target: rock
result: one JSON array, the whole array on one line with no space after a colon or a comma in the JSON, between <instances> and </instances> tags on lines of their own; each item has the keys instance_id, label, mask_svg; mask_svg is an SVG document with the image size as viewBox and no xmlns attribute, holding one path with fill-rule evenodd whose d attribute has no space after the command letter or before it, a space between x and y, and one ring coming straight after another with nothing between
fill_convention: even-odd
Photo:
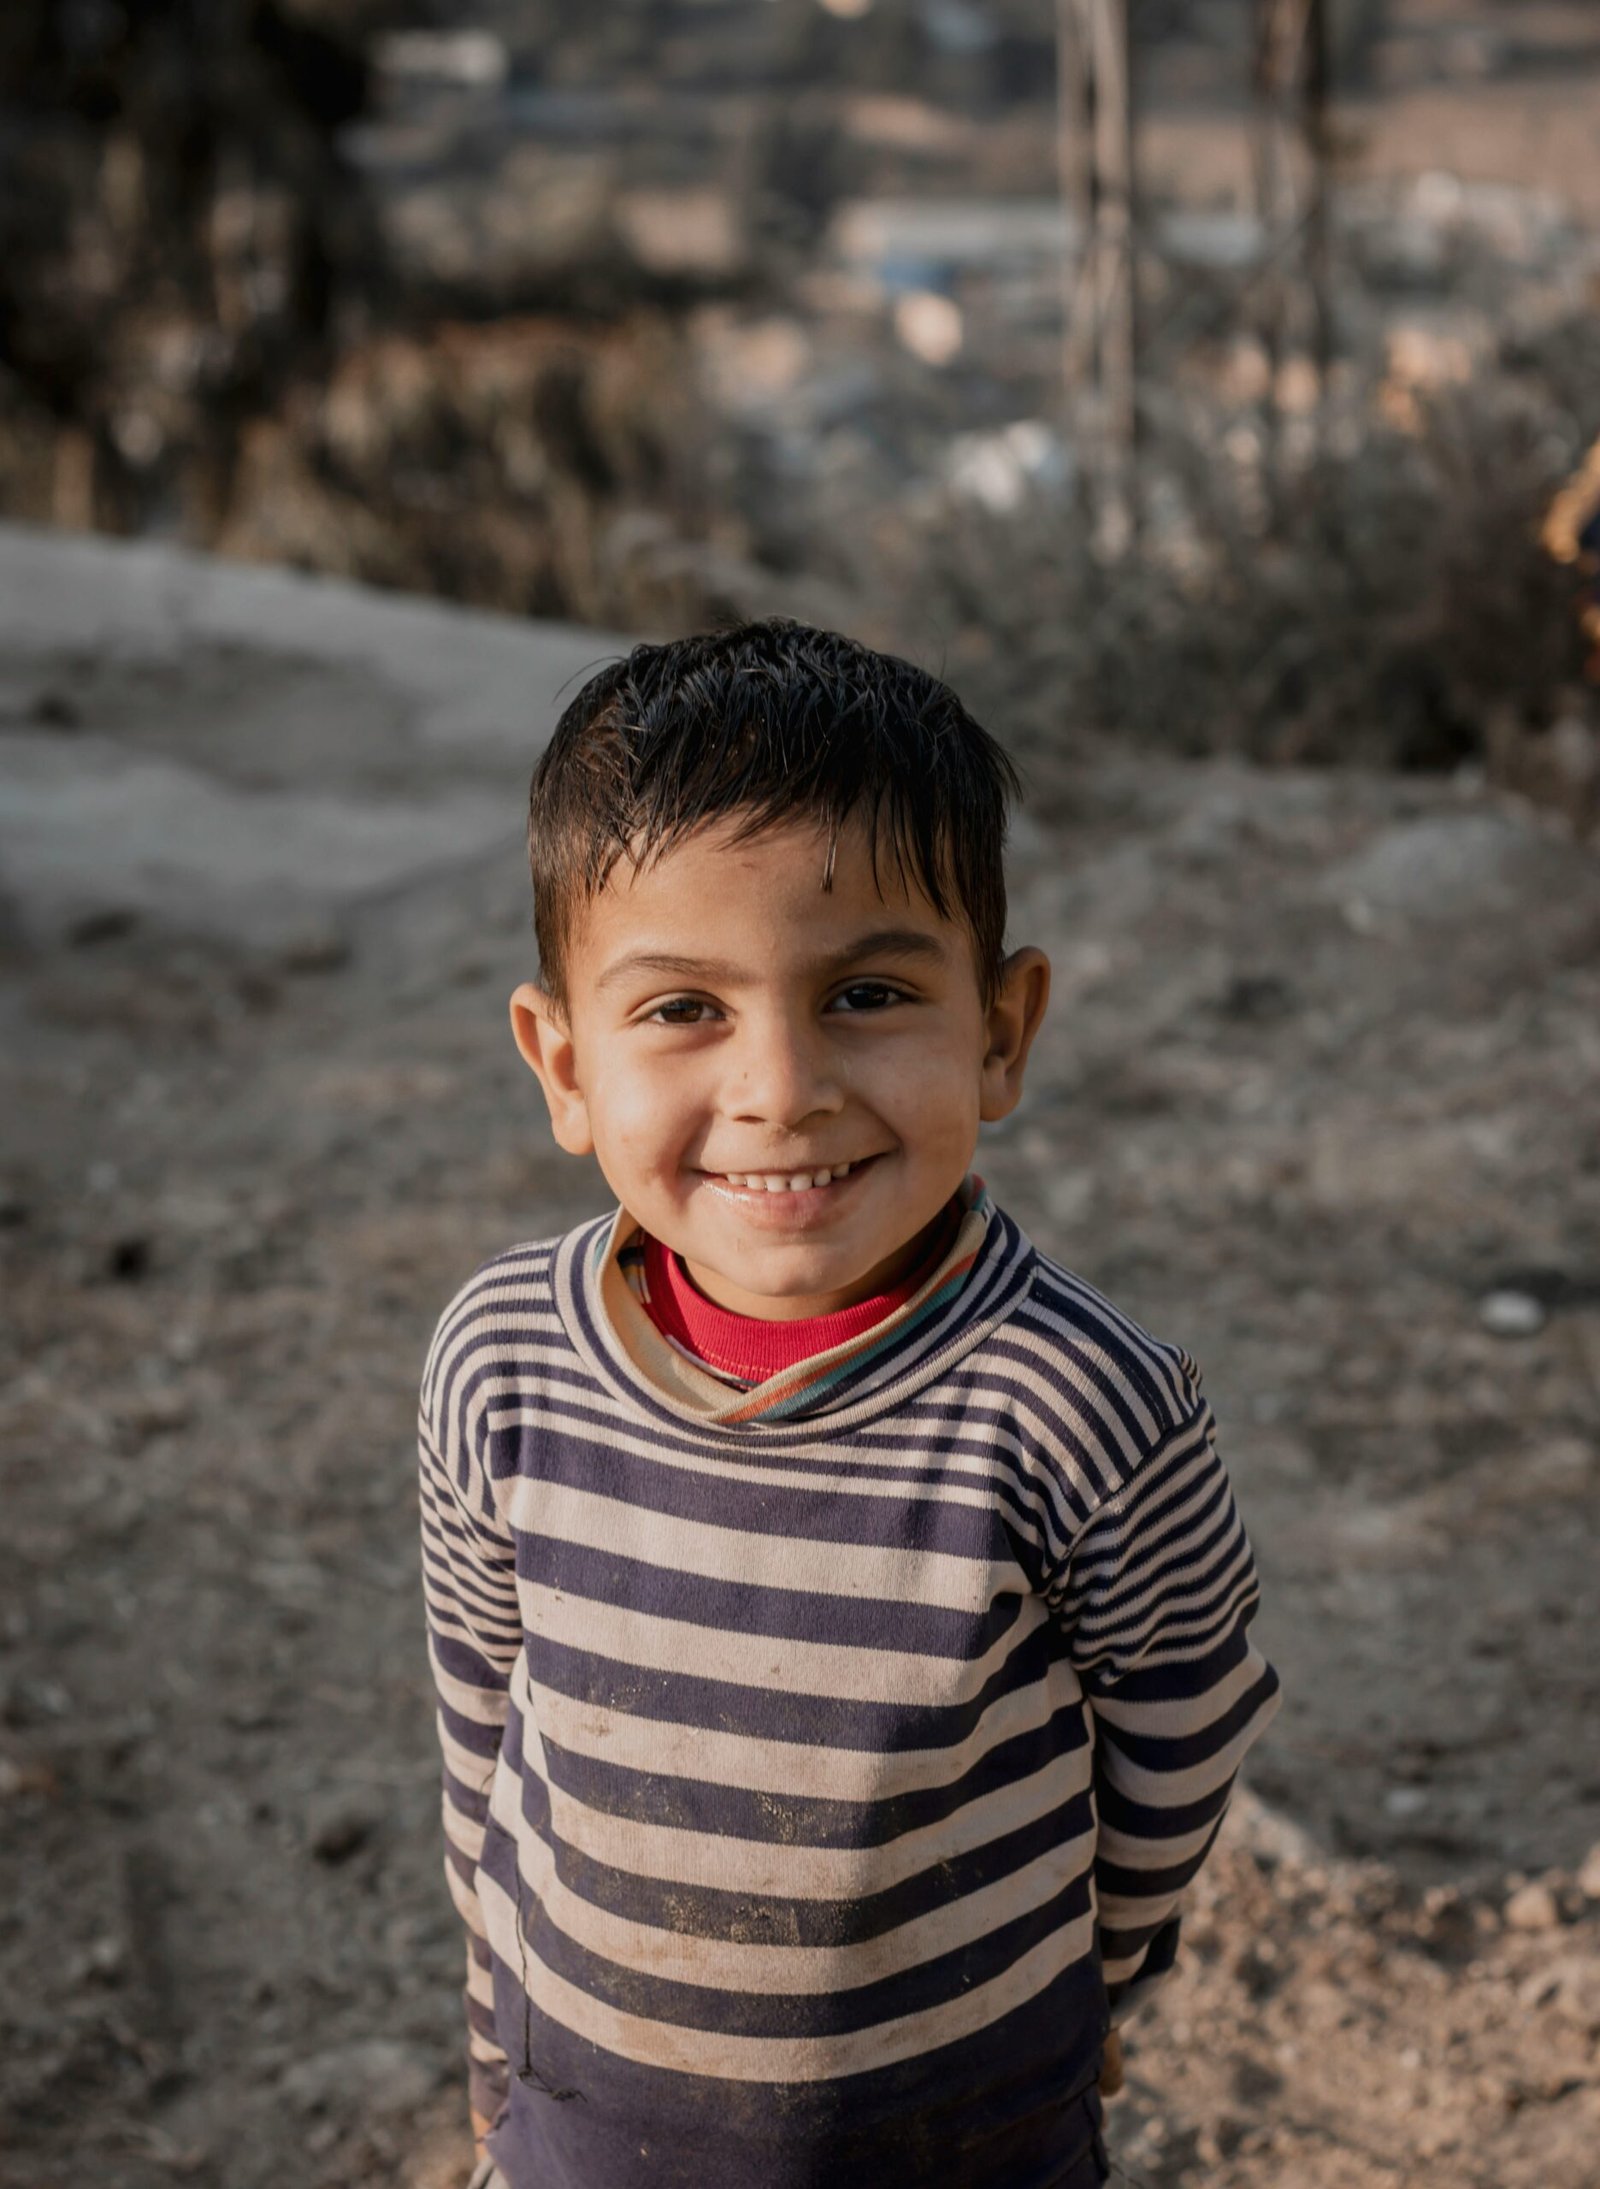
<instances>
[{"instance_id":1,"label":"rock","mask_svg":"<svg viewBox=\"0 0 1600 2189\"><path fill-rule=\"evenodd\" d=\"M73 1698L60 1682L20 1672L13 1677L0 1696L0 1721L17 1730L33 1729L66 1717L73 1709Z\"/></svg>"},{"instance_id":2,"label":"rock","mask_svg":"<svg viewBox=\"0 0 1600 2189\"><path fill-rule=\"evenodd\" d=\"M363 2121L411 2114L427 2101L440 2080L437 2062L426 2050L397 2040L367 2039L321 2051L291 2065L283 2072L278 2085L286 2101L308 2115L334 2109L359 2115Z\"/></svg>"},{"instance_id":3,"label":"rock","mask_svg":"<svg viewBox=\"0 0 1600 2189\"><path fill-rule=\"evenodd\" d=\"M1585 1494L1600 1462L1600 1446L1585 1438L1574 1436L1556 1438L1528 1453L1521 1478L1531 1489L1548 1492Z\"/></svg>"},{"instance_id":4,"label":"rock","mask_svg":"<svg viewBox=\"0 0 1600 2189\"><path fill-rule=\"evenodd\" d=\"M1586 1897L1592 1900L1600 1900L1600 1842L1597 1842L1590 1850L1576 1873L1576 1884Z\"/></svg>"},{"instance_id":5,"label":"rock","mask_svg":"<svg viewBox=\"0 0 1600 2189\"><path fill-rule=\"evenodd\" d=\"M348 939L331 926L308 926L289 936L280 953L280 963L285 971L297 974L320 974L342 969L351 959L351 948Z\"/></svg>"},{"instance_id":6,"label":"rock","mask_svg":"<svg viewBox=\"0 0 1600 2189\"><path fill-rule=\"evenodd\" d=\"M1540 2003L1550 2005L1559 2017L1591 2038L1600 2033L1600 1965L1591 1954L1558 1957L1542 1974Z\"/></svg>"},{"instance_id":7,"label":"rock","mask_svg":"<svg viewBox=\"0 0 1600 2189\"><path fill-rule=\"evenodd\" d=\"M1561 1921L1560 1907L1555 1894L1548 1885L1535 1881L1520 1887L1510 1895L1504 1906L1504 1918L1508 1928L1521 1931L1538 1932L1556 1929Z\"/></svg>"},{"instance_id":8,"label":"rock","mask_svg":"<svg viewBox=\"0 0 1600 2189\"><path fill-rule=\"evenodd\" d=\"M332 1865L342 1863L368 1843L376 1832L380 1819L371 1807L358 1801L337 1799L313 1810L309 1819L308 1844L316 1859Z\"/></svg>"},{"instance_id":9,"label":"rock","mask_svg":"<svg viewBox=\"0 0 1600 2189\"><path fill-rule=\"evenodd\" d=\"M139 926L138 913L126 906L108 905L95 908L70 922L66 930L66 940L74 949L91 949L127 936Z\"/></svg>"},{"instance_id":10,"label":"rock","mask_svg":"<svg viewBox=\"0 0 1600 2189\"><path fill-rule=\"evenodd\" d=\"M116 1418L121 1429L137 1441L180 1431L193 1420L193 1405L191 1399L181 1391L169 1388L153 1388L130 1397L118 1406Z\"/></svg>"},{"instance_id":11,"label":"rock","mask_svg":"<svg viewBox=\"0 0 1600 2189\"><path fill-rule=\"evenodd\" d=\"M1577 846L1556 841L1541 827L1503 813L1436 814L1385 828L1358 853L1323 872L1316 893L1339 903L1357 899L1375 915L1398 914L1428 925L1474 925L1502 919L1527 920L1538 906L1555 913L1562 899L1591 915L1600 896L1593 860Z\"/></svg>"},{"instance_id":12,"label":"rock","mask_svg":"<svg viewBox=\"0 0 1600 2189\"><path fill-rule=\"evenodd\" d=\"M1294 986L1280 974L1269 972L1236 972L1214 1002L1214 1008L1224 1017L1245 1022L1271 1022L1292 1014L1298 1006Z\"/></svg>"},{"instance_id":13,"label":"rock","mask_svg":"<svg viewBox=\"0 0 1600 2189\"><path fill-rule=\"evenodd\" d=\"M77 703L67 694L54 690L46 690L38 695L29 711L29 718L37 727L60 730L74 730L82 727L82 712Z\"/></svg>"},{"instance_id":14,"label":"rock","mask_svg":"<svg viewBox=\"0 0 1600 2189\"><path fill-rule=\"evenodd\" d=\"M1508 1289L1497 1289L1484 1295L1479 1303L1479 1318L1485 1329L1497 1336L1507 1338L1525 1337L1537 1334L1544 1326L1546 1315L1543 1305L1532 1294Z\"/></svg>"},{"instance_id":15,"label":"rock","mask_svg":"<svg viewBox=\"0 0 1600 2189\"><path fill-rule=\"evenodd\" d=\"M118 1983L126 1972L128 1959L126 1946L121 1939L107 1934L94 1939L77 1955L73 1964L73 1974L79 1982Z\"/></svg>"},{"instance_id":16,"label":"rock","mask_svg":"<svg viewBox=\"0 0 1600 2189\"><path fill-rule=\"evenodd\" d=\"M49 1765L38 1761L17 1759L0 1755L0 1802L32 1795L55 1796L60 1790L57 1775Z\"/></svg>"},{"instance_id":17,"label":"rock","mask_svg":"<svg viewBox=\"0 0 1600 2189\"><path fill-rule=\"evenodd\" d=\"M149 1273L152 1257L150 1240L142 1234L127 1234L113 1241L106 1253L106 1273L114 1282L137 1283Z\"/></svg>"}]
</instances>

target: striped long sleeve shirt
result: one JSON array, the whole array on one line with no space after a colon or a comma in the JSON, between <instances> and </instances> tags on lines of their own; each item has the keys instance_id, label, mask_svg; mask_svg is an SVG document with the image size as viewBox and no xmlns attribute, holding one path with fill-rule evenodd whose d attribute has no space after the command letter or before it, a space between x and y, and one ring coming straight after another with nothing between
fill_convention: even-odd
<instances>
[{"instance_id":1,"label":"striped long sleeve shirt","mask_svg":"<svg viewBox=\"0 0 1600 2189\"><path fill-rule=\"evenodd\" d=\"M790 2189L912 2182L952 2189L1048 2189L1077 2154L1106 2032L1172 1964L1179 1898L1215 1838L1240 1760L1276 1709L1277 1679L1248 1634L1258 1586L1195 1363L1037 1250L979 1191L946 1260L886 1324L749 1390L731 1390L659 1339L618 1265L633 1228L624 1213L498 1256L467 1282L440 1319L423 1374L420 1433L425 1599L443 1757L447 1878L468 1935L466 2006L472 2091L511 2189Z\"/></svg>"}]
</instances>

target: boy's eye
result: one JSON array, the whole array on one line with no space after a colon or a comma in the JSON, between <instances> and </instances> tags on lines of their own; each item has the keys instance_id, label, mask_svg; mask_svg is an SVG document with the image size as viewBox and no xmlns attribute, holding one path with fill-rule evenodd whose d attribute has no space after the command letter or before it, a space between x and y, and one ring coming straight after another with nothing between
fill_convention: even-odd
<instances>
[{"instance_id":1,"label":"boy's eye","mask_svg":"<svg viewBox=\"0 0 1600 2189\"><path fill-rule=\"evenodd\" d=\"M832 999L832 1007L844 1009L851 1012L874 1011L905 1000L901 992L885 983L874 981L859 981L851 984Z\"/></svg>"},{"instance_id":2,"label":"boy's eye","mask_svg":"<svg viewBox=\"0 0 1600 2189\"><path fill-rule=\"evenodd\" d=\"M654 1021L671 1025L695 1025L712 1014L712 1007L701 999L689 997L669 998L655 1007L649 1016Z\"/></svg>"}]
</instances>

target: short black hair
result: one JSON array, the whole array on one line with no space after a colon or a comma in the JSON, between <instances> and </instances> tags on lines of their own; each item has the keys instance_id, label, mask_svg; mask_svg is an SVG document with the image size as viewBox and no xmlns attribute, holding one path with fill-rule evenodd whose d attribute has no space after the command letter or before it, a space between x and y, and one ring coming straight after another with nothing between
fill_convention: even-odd
<instances>
[{"instance_id":1,"label":"short black hair","mask_svg":"<svg viewBox=\"0 0 1600 2189\"><path fill-rule=\"evenodd\" d=\"M576 912L603 888L619 857L645 866L695 829L737 815L741 839L792 820L814 817L829 841L821 886L829 888L839 830L853 816L865 823L875 862L890 861L903 885L916 884L941 916L966 918L986 1003L999 986L1006 916L1003 852L1009 802L1021 789L1011 760L942 681L911 663L832 632L775 617L664 644L642 644L589 679L564 711L531 779L528 834L541 979L556 1002L565 1006L568 945Z\"/></svg>"}]
</instances>

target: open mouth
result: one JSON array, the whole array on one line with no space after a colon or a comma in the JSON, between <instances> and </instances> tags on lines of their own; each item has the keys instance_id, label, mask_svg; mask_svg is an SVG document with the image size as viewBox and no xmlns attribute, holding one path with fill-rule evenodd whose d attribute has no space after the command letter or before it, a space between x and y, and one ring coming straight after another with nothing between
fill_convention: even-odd
<instances>
[{"instance_id":1,"label":"open mouth","mask_svg":"<svg viewBox=\"0 0 1600 2189\"><path fill-rule=\"evenodd\" d=\"M727 1186L745 1193L774 1195L819 1193L861 1172L878 1159L875 1155L848 1162L780 1171L736 1172L709 1172L705 1174L713 1183Z\"/></svg>"}]
</instances>

